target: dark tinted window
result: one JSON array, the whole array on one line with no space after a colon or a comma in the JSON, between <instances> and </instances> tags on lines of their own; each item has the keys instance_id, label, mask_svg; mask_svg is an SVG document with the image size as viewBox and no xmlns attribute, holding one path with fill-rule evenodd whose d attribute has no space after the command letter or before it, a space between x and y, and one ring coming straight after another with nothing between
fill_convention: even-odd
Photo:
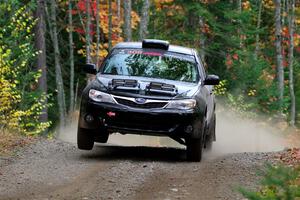
<instances>
[{"instance_id":1,"label":"dark tinted window","mask_svg":"<svg viewBox=\"0 0 300 200\"><path fill-rule=\"evenodd\" d=\"M158 50L128 49L123 49L121 50L115 50L112 54L103 64L102 74L107 74L119 75L130 76L136 76L167 79L179 81L190 82L196 82L199 78L199 76L194 57L189 55L181 54L170 52Z\"/></svg>"}]
</instances>

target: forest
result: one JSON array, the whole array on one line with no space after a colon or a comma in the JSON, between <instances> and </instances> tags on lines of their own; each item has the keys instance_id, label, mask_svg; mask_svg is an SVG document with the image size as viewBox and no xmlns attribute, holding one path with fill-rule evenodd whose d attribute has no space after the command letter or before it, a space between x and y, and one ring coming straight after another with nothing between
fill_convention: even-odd
<instances>
[{"instance_id":1,"label":"forest","mask_svg":"<svg viewBox=\"0 0 300 200\"><path fill-rule=\"evenodd\" d=\"M167 40L172 44L194 48L198 51L208 73L218 75L222 81L213 89L217 99L217 105L230 113L279 129L285 139L294 133L290 140L299 144L300 130L300 0L21 0L0 0L0 189L0 194L10 190L19 194L21 185L25 186L26 195L35 195L35 189L47 183L43 193L50 188L51 179L50 175L55 175L61 186L64 170L67 178L74 171L78 175L99 176L93 187L87 177L81 176L72 184L73 190L67 184L67 195L76 195L81 190L89 192L96 186L114 186L97 192L113 192L116 188L111 178L118 182L123 180L122 189L131 183L142 187L141 180L147 178L134 179L141 174L148 174L148 180L156 181L148 185L176 194L186 186L193 189L190 180L194 181L196 199L208 191L213 192L212 197L217 194L219 189L234 182L239 184L238 192L248 199L295 199L300 197L300 148L290 148L280 152L264 153L248 153L236 151L214 160L206 160L203 165L183 164L167 153L181 154L179 149L162 149L158 154L154 147L142 148L109 147L113 153L106 155L97 151L95 155L81 155L80 151L68 143L50 139L55 137L78 118L82 90L94 76L83 73L83 64L92 63L99 69L108 52L119 42L141 41L145 38ZM263 168L261 162L273 160L262 174L261 190L251 192L238 182L255 175L256 167ZM20 160L7 159L15 147L22 147L30 143L37 144L20 156ZM248 133L259 134L256 126L251 125L248 131L238 129L238 133L245 131L247 137L240 133L241 145L251 140ZM230 189L222 191L219 199L236 190ZM232 135L235 124L243 121L234 121L227 130ZM76 198L68 196L62 199L89 199L81 194ZM27 188L31 180L34 184L31 190ZM198 187L202 180L205 186L214 188ZM269 137L263 144L273 143ZM168 184L178 188L165 189ZM235 149L234 142L230 140L230 147ZM121 159L114 154L119 154L126 157ZM117 187L116 196L122 193ZM84 166L92 170L83 171ZM160 173L154 177L152 171ZM37 175L45 179L34 179ZM58 197L51 194L50 199ZM132 178L139 182L128 181ZM156 193L151 191L150 198ZM129 193L135 190L129 187ZM25 181L20 183L22 176ZM210 163L209 167L202 167ZM185 173L188 168L190 174ZM188 182L182 183L186 178Z\"/></svg>"},{"instance_id":2,"label":"forest","mask_svg":"<svg viewBox=\"0 0 300 200\"><path fill-rule=\"evenodd\" d=\"M112 47L120 41L140 41L145 38L164 39L173 44L191 47L197 49L209 73L218 74L222 81L215 89L218 99L237 112L254 118L258 115L263 115L275 122L285 122L287 127L298 127L300 123L300 90L300 18L300 2L295 0L167 0L29 0L22 1L13 0L2 0L0 6L0 132L11 131L27 135L37 135L55 132L57 126L63 127L73 119L79 106L81 92L89 78L82 71L82 64L87 63L96 63L99 68L102 61Z\"/></svg>"}]
</instances>

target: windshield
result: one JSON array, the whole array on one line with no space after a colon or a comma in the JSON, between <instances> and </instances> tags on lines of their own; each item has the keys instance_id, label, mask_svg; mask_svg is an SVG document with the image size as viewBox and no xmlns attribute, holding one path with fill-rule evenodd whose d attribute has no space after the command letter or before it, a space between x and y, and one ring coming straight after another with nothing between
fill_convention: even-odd
<instances>
[{"instance_id":1,"label":"windshield","mask_svg":"<svg viewBox=\"0 0 300 200\"><path fill-rule=\"evenodd\" d=\"M193 56L159 50L130 49L116 49L111 55L102 65L102 73L105 74L119 75L130 76L135 76L166 79L179 81L190 82L197 82L199 78L197 67Z\"/></svg>"}]
</instances>

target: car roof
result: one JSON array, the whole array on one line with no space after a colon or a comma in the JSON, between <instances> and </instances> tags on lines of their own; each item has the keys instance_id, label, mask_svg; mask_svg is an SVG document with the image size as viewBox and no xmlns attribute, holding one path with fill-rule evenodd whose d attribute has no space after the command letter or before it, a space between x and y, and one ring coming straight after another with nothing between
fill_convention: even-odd
<instances>
[{"instance_id":1,"label":"car roof","mask_svg":"<svg viewBox=\"0 0 300 200\"><path fill-rule=\"evenodd\" d=\"M195 51L191 48L185 47L174 45L170 45L168 49L168 51L173 52L184 54L190 55L194 55L193 51ZM123 49L123 48L141 49L142 47L142 42L122 42L115 45L113 49Z\"/></svg>"}]
</instances>

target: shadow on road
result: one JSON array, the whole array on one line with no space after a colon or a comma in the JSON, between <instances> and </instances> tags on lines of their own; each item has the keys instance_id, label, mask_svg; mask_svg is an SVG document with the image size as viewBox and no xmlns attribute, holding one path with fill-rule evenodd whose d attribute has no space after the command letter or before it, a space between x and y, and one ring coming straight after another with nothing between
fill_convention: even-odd
<instances>
[{"instance_id":1,"label":"shadow on road","mask_svg":"<svg viewBox=\"0 0 300 200\"><path fill-rule=\"evenodd\" d=\"M88 160L114 161L118 160L141 161L141 162L148 161L176 162L185 162L186 158L185 149L165 147L157 147L135 146L127 146L105 145L95 145L93 151L88 152L84 152L81 154L81 158Z\"/></svg>"}]
</instances>

